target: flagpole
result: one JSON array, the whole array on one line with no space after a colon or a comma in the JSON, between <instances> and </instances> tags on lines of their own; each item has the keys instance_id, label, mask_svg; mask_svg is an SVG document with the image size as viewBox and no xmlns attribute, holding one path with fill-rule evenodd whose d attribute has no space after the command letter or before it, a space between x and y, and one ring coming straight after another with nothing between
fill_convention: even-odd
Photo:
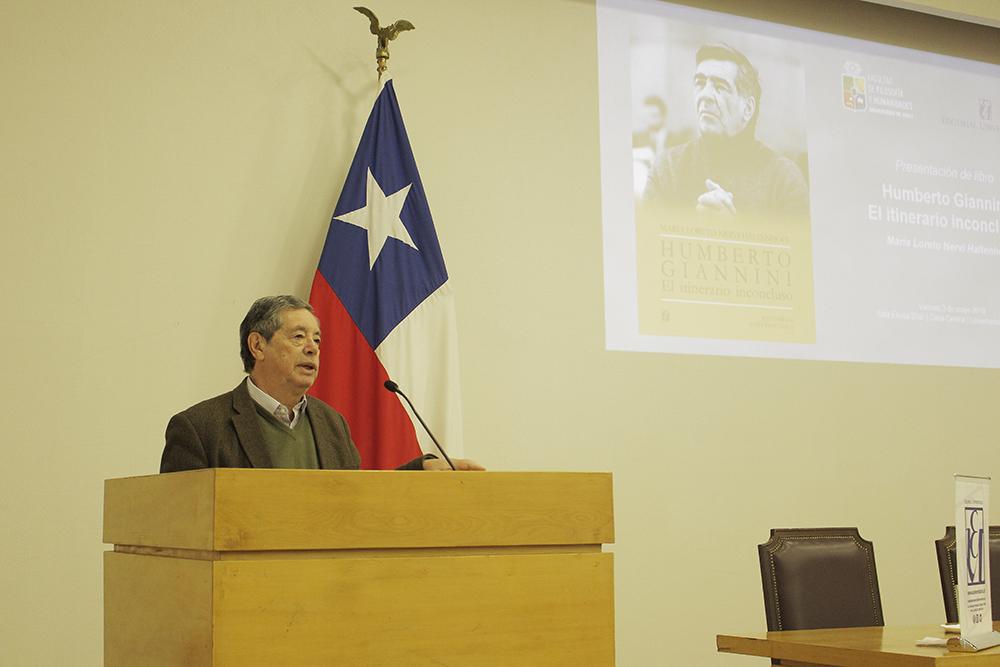
<instances>
[{"instance_id":1,"label":"flagpole","mask_svg":"<svg viewBox=\"0 0 1000 667\"><path fill-rule=\"evenodd\" d=\"M370 32L377 37L377 45L375 53L377 66L378 82L382 84L382 75L387 69L390 56L388 46L388 42L395 39L400 32L415 29L412 23L406 20L398 20L388 26L380 26L378 18L371 10L365 7L358 6L353 8L368 18L370 22Z\"/></svg>"}]
</instances>

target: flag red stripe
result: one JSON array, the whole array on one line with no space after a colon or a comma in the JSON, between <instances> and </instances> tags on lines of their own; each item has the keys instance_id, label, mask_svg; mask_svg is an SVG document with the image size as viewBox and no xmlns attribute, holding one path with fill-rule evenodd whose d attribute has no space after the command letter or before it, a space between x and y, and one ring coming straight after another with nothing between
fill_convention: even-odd
<instances>
[{"instance_id":1,"label":"flag red stripe","mask_svg":"<svg viewBox=\"0 0 1000 667\"><path fill-rule=\"evenodd\" d=\"M345 417L361 456L362 469L391 469L421 454L412 422L398 398L383 388L383 382L389 378L387 372L322 274L316 271L309 299L320 321L323 341L319 375L309 393L334 407Z\"/></svg>"}]
</instances>

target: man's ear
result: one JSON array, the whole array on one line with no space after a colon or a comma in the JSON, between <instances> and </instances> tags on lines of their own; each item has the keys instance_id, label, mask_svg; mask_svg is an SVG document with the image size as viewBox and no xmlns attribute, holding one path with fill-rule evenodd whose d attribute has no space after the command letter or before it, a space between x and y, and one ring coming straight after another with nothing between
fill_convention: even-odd
<instances>
[{"instance_id":1,"label":"man's ear","mask_svg":"<svg viewBox=\"0 0 1000 667\"><path fill-rule=\"evenodd\" d=\"M753 118L756 108L757 103L756 98L752 97L745 98L744 110L743 114L744 116L744 120L747 124Z\"/></svg>"},{"instance_id":2,"label":"man's ear","mask_svg":"<svg viewBox=\"0 0 1000 667\"><path fill-rule=\"evenodd\" d=\"M248 335L248 347L251 354L255 360L259 360L263 358L264 354L264 348L266 341L262 335L258 332L254 331Z\"/></svg>"}]
</instances>

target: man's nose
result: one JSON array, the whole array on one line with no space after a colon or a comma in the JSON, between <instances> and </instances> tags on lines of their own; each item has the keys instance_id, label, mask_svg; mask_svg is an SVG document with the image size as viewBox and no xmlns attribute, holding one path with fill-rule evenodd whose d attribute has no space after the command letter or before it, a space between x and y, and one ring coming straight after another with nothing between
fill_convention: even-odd
<instances>
[{"instance_id":1,"label":"man's nose","mask_svg":"<svg viewBox=\"0 0 1000 667\"><path fill-rule=\"evenodd\" d=\"M304 352L308 355L315 355L319 353L319 346L316 342L312 341L308 341L304 348Z\"/></svg>"}]
</instances>

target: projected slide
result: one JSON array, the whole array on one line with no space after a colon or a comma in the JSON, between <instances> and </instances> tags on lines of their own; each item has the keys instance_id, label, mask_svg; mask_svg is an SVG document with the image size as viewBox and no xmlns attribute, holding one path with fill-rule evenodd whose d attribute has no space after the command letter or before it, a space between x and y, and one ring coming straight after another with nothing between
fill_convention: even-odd
<instances>
[{"instance_id":1,"label":"projected slide","mask_svg":"<svg viewBox=\"0 0 1000 667\"><path fill-rule=\"evenodd\" d=\"M599 0L598 17L607 345L608 349L921 364L1000 367L1000 129L1000 67L865 42L648 0Z\"/></svg>"}]
</instances>

